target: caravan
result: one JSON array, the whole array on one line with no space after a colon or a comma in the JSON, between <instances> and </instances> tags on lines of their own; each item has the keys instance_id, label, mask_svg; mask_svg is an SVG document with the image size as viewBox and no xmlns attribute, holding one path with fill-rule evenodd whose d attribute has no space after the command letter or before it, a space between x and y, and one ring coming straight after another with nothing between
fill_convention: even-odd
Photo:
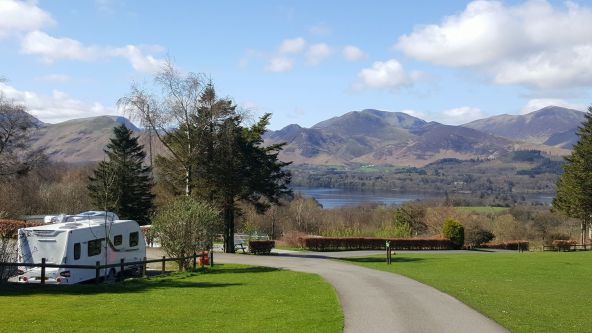
<instances>
[{"instance_id":1,"label":"caravan","mask_svg":"<svg viewBox=\"0 0 592 333\"><path fill-rule=\"evenodd\" d=\"M98 262L102 265L120 263L121 259L127 262L143 261L146 254L146 244L138 223L131 220L118 220L116 215L112 213L98 212L92 211L73 216L62 216L54 223L41 226L19 229L18 236L18 252L19 262L28 263L40 263L44 257L47 264L66 265L94 265ZM92 269L46 268L46 283L65 284L74 284L95 278L96 271ZM30 268L19 267L17 281L27 283L39 283L41 279L41 267ZM101 269L100 275L106 279L113 279L124 274L118 266L117 268ZM126 270L136 270L141 267L126 266Z\"/></svg>"}]
</instances>

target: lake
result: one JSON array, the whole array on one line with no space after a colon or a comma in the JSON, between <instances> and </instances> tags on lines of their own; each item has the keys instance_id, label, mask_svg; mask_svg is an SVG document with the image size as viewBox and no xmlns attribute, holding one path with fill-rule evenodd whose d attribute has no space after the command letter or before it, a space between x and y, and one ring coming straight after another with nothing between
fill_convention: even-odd
<instances>
[{"instance_id":1,"label":"lake","mask_svg":"<svg viewBox=\"0 0 592 333\"><path fill-rule=\"evenodd\" d=\"M310 197L315 199L325 208L329 209L343 207L350 207L374 203L388 205L399 205L408 202L430 200L442 200L445 194L431 193L413 193L407 192L403 193L383 191L384 192L368 192L337 188L307 187L293 187L294 193L300 193L305 197ZM553 194L536 194L534 195L525 195L528 201L541 203L548 206L553 200Z\"/></svg>"}]
</instances>

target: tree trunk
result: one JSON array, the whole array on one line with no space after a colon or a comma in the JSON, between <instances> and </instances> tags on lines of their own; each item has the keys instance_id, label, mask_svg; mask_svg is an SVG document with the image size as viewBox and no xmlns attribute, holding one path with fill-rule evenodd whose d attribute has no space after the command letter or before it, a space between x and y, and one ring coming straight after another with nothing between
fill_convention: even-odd
<instances>
[{"instance_id":1,"label":"tree trunk","mask_svg":"<svg viewBox=\"0 0 592 333\"><path fill-rule=\"evenodd\" d=\"M192 191L191 184L192 171L191 166L188 166L186 170L185 181L185 196L190 196Z\"/></svg>"},{"instance_id":2,"label":"tree trunk","mask_svg":"<svg viewBox=\"0 0 592 333\"><path fill-rule=\"evenodd\" d=\"M234 208L234 203L227 203L224 209L224 253L235 253L234 238L234 217L235 213Z\"/></svg>"}]
</instances>

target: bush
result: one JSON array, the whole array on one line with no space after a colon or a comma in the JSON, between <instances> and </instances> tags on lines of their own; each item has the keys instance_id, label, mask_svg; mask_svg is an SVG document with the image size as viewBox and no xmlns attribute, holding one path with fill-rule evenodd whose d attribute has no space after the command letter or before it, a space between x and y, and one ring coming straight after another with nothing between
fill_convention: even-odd
<instances>
[{"instance_id":1,"label":"bush","mask_svg":"<svg viewBox=\"0 0 592 333\"><path fill-rule=\"evenodd\" d=\"M249 252L253 254L270 254L272 249L275 247L275 241L271 240L251 240L253 241L249 241Z\"/></svg>"},{"instance_id":2,"label":"bush","mask_svg":"<svg viewBox=\"0 0 592 333\"><path fill-rule=\"evenodd\" d=\"M16 220L0 219L0 238L4 238L17 239L18 229L23 228L37 226L42 225L42 223L34 222L28 222L20 220Z\"/></svg>"},{"instance_id":3,"label":"bush","mask_svg":"<svg viewBox=\"0 0 592 333\"><path fill-rule=\"evenodd\" d=\"M554 241L557 240L568 240L571 238L570 235L564 233L556 232L548 235L545 240L545 245L552 246Z\"/></svg>"},{"instance_id":4,"label":"bush","mask_svg":"<svg viewBox=\"0 0 592 333\"><path fill-rule=\"evenodd\" d=\"M554 240L552 243L553 248L558 251L567 251L571 250L572 246L573 246L577 245L577 241L573 240Z\"/></svg>"},{"instance_id":5,"label":"bush","mask_svg":"<svg viewBox=\"0 0 592 333\"><path fill-rule=\"evenodd\" d=\"M444 224L442 229L442 233L443 237L449 239L454 245L456 249L462 248L464 244L464 226L457 221L453 219L448 219Z\"/></svg>"},{"instance_id":6,"label":"bush","mask_svg":"<svg viewBox=\"0 0 592 333\"><path fill-rule=\"evenodd\" d=\"M492 232L481 227L476 225L470 227L465 230L465 241L469 246L474 247L478 247L482 244L490 242L496 237Z\"/></svg>"},{"instance_id":7,"label":"bush","mask_svg":"<svg viewBox=\"0 0 592 333\"><path fill-rule=\"evenodd\" d=\"M378 238L348 237L341 238L319 237L303 237L300 242L305 249L316 251L330 251L353 250L384 250L386 245L386 241L390 241L391 250L449 250L454 248L454 244L449 239L416 239Z\"/></svg>"},{"instance_id":8,"label":"bush","mask_svg":"<svg viewBox=\"0 0 592 333\"><path fill-rule=\"evenodd\" d=\"M216 228L219 224L220 219L218 211L213 208L208 204L197 201L193 198L189 197L178 197L169 202L160 209L153 220L152 228L154 229L155 235L159 238L162 249L171 257L186 257L209 248L216 232ZM179 270L184 269L189 270L191 259L179 260Z\"/></svg>"},{"instance_id":9,"label":"bush","mask_svg":"<svg viewBox=\"0 0 592 333\"><path fill-rule=\"evenodd\" d=\"M493 243L489 243L481 244L480 247L484 248L497 249L514 250L519 251L517 250L528 251L529 249L529 242L527 241L522 240L519 240L515 241L499 242Z\"/></svg>"}]
</instances>

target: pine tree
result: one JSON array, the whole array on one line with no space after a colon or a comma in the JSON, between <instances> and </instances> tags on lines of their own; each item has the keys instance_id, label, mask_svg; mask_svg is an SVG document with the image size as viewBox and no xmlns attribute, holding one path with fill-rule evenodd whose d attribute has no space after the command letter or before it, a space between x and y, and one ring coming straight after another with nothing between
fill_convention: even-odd
<instances>
[{"instance_id":1,"label":"pine tree","mask_svg":"<svg viewBox=\"0 0 592 333\"><path fill-rule=\"evenodd\" d=\"M88 189L96 209L112 211L118 214L121 219L132 219L142 225L150 223L150 218L153 208L153 200L154 196L151 192L153 184L150 167L143 164L146 156L142 146L138 142L138 138L132 136L133 132L123 125L114 128L114 136L110 141L105 150L107 160L100 162L92 177L89 177L90 182Z\"/></svg>"},{"instance_id":2,"label":"pine tree","mask_svg":"<svg viewBox=\"0 0 592 333\"><path fill-rule=\"evenodd\" d=\"M565 158L564 172L558 181L557 186L557 194L553 202L553 208L564 213L569 217L576 218L581 220L581 241L584 245L586 241L586 232L588 226L592 220L592 107L590 107L585 117L585 121L579 129L577 133L579 137L578 143L573 147L571 155Z\"/></svg>"}]
</instances>

